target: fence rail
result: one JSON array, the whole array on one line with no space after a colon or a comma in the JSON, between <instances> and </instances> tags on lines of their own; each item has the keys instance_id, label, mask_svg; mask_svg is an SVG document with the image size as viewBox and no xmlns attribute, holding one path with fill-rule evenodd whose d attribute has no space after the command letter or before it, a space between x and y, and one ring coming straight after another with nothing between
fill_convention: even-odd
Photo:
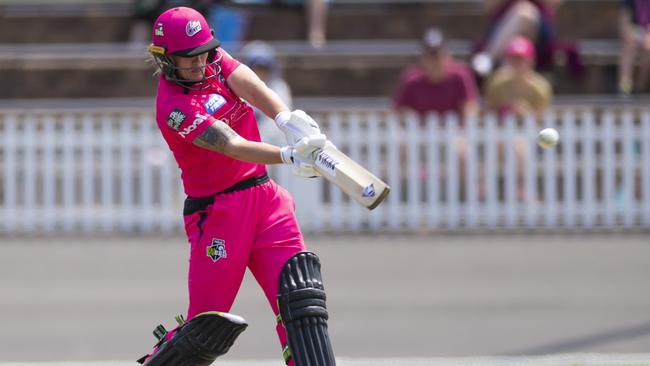
<instances>
[{"instance_id":1,"label":"fence rail","mask_svg":"<svg viewBox=\"0 0 650 366\"><path fill-rule=\"evenodd\" d=\"M650 110L635 108L600 109L571 107L553 109L541 123L531 118L501 121L492 116L461 122L453 116L430 116L423 122L413 115L404 116L381 110L313 111L328 136L337 146L388 182L393 189L385 203L371 213L360 207L323 179L305 180L292 176L290 168L277 166L271 169L273 177L294 194L302 227L306 232L351 231L485 230L498 229L544 228L578 230L628 228L650 228ZM0 113L0 233L109 232L170 233L182 230L181 208L184 197L176 165L159 133L149 110L137 108L119 109L96 109L6 110ZM542 126L554 126L560 131L561 142L556 148L543 150L535 145L536 132Z\"/></svg>"}]
</instances>

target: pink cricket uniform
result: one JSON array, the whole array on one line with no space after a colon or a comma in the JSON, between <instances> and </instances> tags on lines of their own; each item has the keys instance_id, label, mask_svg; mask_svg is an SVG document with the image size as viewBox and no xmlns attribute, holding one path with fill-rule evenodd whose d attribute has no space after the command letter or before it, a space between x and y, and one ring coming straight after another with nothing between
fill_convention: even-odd
<instances>
[{"instance_id":1,"label":"pink cricket uniform","mask_svg":"<svg viewBox=\"0 0 650 366\"><path fill-rule=\"evenodd\" d=\"M185 191L188 196L184 215L185 229L191 248L189 264L189 299L188 320L205 311L229 312L248 266L264 291L275 314L279 313L276 299L278 291L279 274L286 261L295 254L305 250L304 240L296 220L293 200L287 191L271 180L258 178L266 176L266 165L243 162L195 145L191 142L215 121L222 120L241 136L252 141L261 141L252 108L232 92L224 81L241 64L219 47L222 56L220 76L213 79L206 90L188 90L161 77L158 85L156 118L159 127L180 168ZM227 193L219 193L240 182L257 178L257 185ZM287 344L284 328L279 323L277 328L282 346Z\"/></svg>"}]
</instances>

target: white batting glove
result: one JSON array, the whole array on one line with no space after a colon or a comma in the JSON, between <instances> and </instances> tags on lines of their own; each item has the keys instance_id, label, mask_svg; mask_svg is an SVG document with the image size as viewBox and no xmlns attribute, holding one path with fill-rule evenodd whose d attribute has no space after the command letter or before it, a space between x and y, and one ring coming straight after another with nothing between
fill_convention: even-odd
<instances>
[{"instance_id":1,"label":"white batting glove","mask_svg":"<svg viewBox=\"0 0 650 366\"><path fill-rule=\"evenodd\" d=\"M306 137L300 140L295 147L287 146L281 148L281 159L286 164L291 164L294 166L293 171L294 174L301 177L313 178L321 175L314 169L314 164L316 156L320 150L324 147L327 141L323 134L310 137Z\"/></svg>"},{"instance_id":2,"label":"white batting glove","mask_svg":"<svg viewBox=\"0 0 650 366\"><path fill-rule=\"evenodd\" d=\"M288 145L295 146L303 138L322 134L321 133L320 128L315 120L301 110L296 110L292 112L286 111L278 113L275 119L276 124L285 135Z\"/></svg>"}]
</instances>

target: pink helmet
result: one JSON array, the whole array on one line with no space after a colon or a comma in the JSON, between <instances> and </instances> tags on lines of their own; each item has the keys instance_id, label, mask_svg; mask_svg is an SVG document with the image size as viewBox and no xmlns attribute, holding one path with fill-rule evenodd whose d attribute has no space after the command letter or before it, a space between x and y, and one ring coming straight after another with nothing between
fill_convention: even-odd
<instances>
[{"instance_id":1,"label":"pink helmet","mask_svg":"<svg viewBox=\"0 0 650 366\"><path fill-rule=\"evenodd\" d=\"M164 12L156 19L152 32L152 43L147 50L153 55L157 65L169 80L181 83L184 87L188 82L177 77L176 72L177 68L171 56L192 57L209 51L208 66L213 66L220 60L220 56L215 60L216 49L220 46L220 42L215 38L204 16L194 9L186 7L175 7ZM214 72L212 78L219 72ZM204 76L202 82L208 79Z\"/></svg>"}]
</instances>

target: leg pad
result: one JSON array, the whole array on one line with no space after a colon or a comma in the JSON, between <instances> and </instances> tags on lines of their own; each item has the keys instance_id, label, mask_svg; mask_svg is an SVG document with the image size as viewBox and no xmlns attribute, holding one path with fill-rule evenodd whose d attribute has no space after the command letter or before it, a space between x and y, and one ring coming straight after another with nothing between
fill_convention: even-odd
<instances>
[{"instance_id":1,"label":"leg pad","mask_svg":"<svg viewBox=\"0 0 650 366\"><path fill-rule=\"evenodd\" d=\"M326 298L320 270L320 261L314 253L306 252L301 252L290 258L285 265L280 275L278 302L281 320L286 330L289 345L290 359L293 359L295 366L335 366L335 360L327 327L328 313L326 307Z\"/></svg>"},{"instance_id":2,"label":"leg pad","mask_svg":"<svg viewBox=\"0 0 650 366\"><path fill-rule=\"evenodd\" d=\"M170 339L165 339L164 328L158 327L154 333L161 339L152 355L144 357L138 361L145 366L207 366L212 364L216 358L226 353L230 348L240 333L246 329L247 325L244 319L236 315L218 312L208 312L199 314L189 321L181 325Z\"/></svg>"}]
</instances>

